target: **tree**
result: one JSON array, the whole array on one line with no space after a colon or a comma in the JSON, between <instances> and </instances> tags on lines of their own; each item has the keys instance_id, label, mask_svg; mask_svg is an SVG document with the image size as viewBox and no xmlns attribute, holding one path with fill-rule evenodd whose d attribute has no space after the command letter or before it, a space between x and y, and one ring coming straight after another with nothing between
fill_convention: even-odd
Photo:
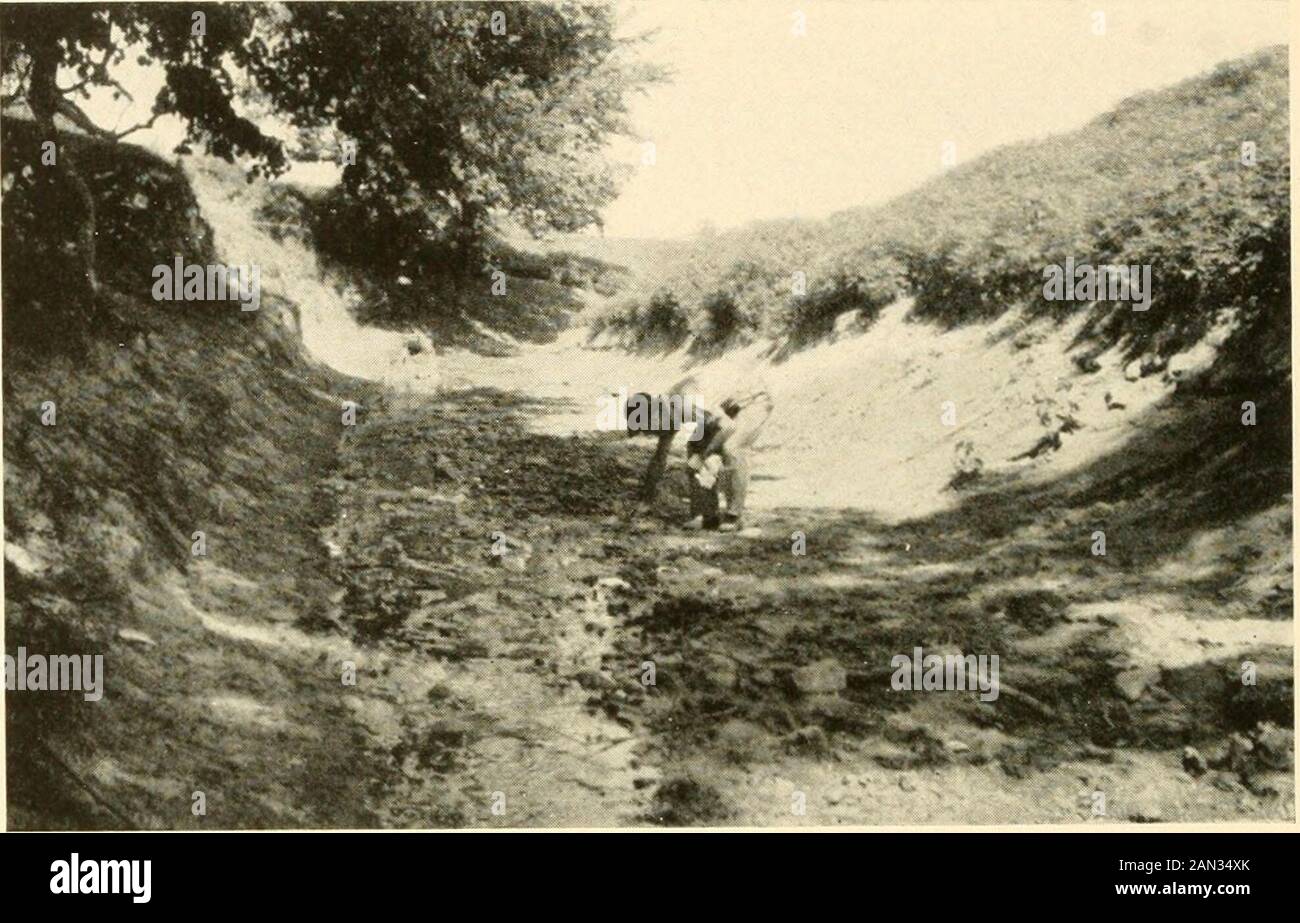
<instances>
[{"instance_id":1,"label":"tree","mask_svg":"<svg viewBox=\"0 0 1300 923\"><path fill-rule=\"evenodd\" d=\"M273 104L305 132L336 130L356 144L355 162L344 167L344 188L380 223L412 241L436 238L450 242L465 269L475 269L493 215L508 214L537 236L549 230L574 231L600 222L600 210L616 193L616 175L602 155L609 136L628 132L627 94L661 77L659 70L627 60L609 7L568 4L508 4L502 10L475 3L289 4L270 26L265 53L252 66L256 79ZM386 235L387 253L400 252L403 243Z\"/></svg>"},{"instance_id":2,"label":"tree","mask_svg":"<svg viewBox=\"0 0 1300 923\"><path fill-rule=\"evenodd\" d=\"M388 249L431 238L450 239L466 267L473 267L493 214L509 213L536 235L548 229L571 231L599 222L599 211L615 194L615 174L600 154L609 135L627 131L625 96L658 76L657 70L625 61L611 11L601 6L510 4L502 10L470 3L136 4L11 4L3 8L0 67L10 92L4 103L24 100L42 131L57 142L60 115L85 132L116 141L170 113L187 125L187 139L221 158L251 157L253 169L275 175L287 166L283 146L234 106L241 95L251 96L304 132L337 132L357 143L358 157L344 172L344 189L373 218L407 230L408 240L383 238ZM166 78L146 122L115 134L96 125L76 104L98 86L127 93L112 73L128 54L163 69ZM60 144L59 173L80 204L77 235L86 285L92 301L98 290L94 259L94 200L73 156Z\"/></svg>"},{"instance_id":3,"label":"tree","mask_svg":"<svg viewBox=\"0 0 1300 923\"><path fill-rule=\"evenodd\" d=\"M229 67L246 67L256 48L252 38L258 12L253 6L233 4L57 4L5 5L0 22L0 72L13 91L5 95L4 105L25 101L44 136L58 146L57 170L79 207L76 234L87 298L93 304L100 288L95 265L95 208L93 196L70 147L61 143L59 116L89 135L118 140L148 126L165 114L174 114L186 121L189 141L202 141L209 152L231 160L236 153L254 157L255 168L276 172L286 165L281 144L234 111L235 83ZM112 88L115 97L130 95L112 73L129 51L141 65L156 64L164 69L165 81L154 102L149 120L120 132L110 132L95 124L77 104L95 88ZM66 86L58 81L70 74L72 79Z\"/></svg>"}]
</instances>

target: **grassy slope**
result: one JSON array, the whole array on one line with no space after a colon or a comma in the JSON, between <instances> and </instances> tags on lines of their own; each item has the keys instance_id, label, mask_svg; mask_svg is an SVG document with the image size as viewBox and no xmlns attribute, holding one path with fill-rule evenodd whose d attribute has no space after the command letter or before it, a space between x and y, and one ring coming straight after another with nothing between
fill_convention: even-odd
<instances>
[{"instance_id":1,"label":"grassy slope","mask_svg":"<svg viewBox=\"0 0 1300 923\"><path fill-rule=\"evenodd\" d=\"M295 306L264 288L261 312L244 315L235 304L158 304L147 295L151 267L179 252L190 261L248 263L250 255L225 252L204 223L180 170L136 148L72 140L94 184L101 223L100 272L106 283L103 312L90 324L70 297L61 271L22 275L9 267L36 262L32 248L56 251L57 229L34 225L24 181L7 174L4 218L6 651L103 653L107 683L102 701L86 702L77 694L10 693L7 715L10 826L171 827L366 823L364 798L346 745L356 727L337 694L337 666L322 648L316 660L286 645L262 645L263 635L290 632L289 620L325 609L330 592L314 530L333 515L315 483L331 469L340 432L338 405L325 391L339 383L300 358ZM6 166L23 164L24 125L5 121ZM57 425L41 426L40 406L47 399L58 403ZM191 535L206 532L207 557L191 557ZM190 813L194 791L207 795L207 817ZM155 644L130 640L121 631L144 632Z\"/></svg>"},{"instance_id":2,"label":"grassy slope","mask_svg":"<svg viewBox=\"0 0 1300 923\"><path fill-rule=\"evenodd\" d=\"M703 341L773 335L807 339L829 331L837 314L854 308L872 312L904 292L916 296L915 315L954 324L996 315L1019 302L1046 311L1041 295L1043 266L1074 257L1077 261L1153 264L1156 305L1145 315L1100 305L1088 331L1106 345L1123 339L1135 354L1151 348L1168 354L1201 335L1217 309L1233 306L1249 315L1285 313L1289 222L1289 159L1286 48L1276 47L1230 63L1171 88L1131 98L1076 132L1001 148L882 206L847 210L820 222L765 222L702 241L677 258L671 255L646 279L642 295L607 320L613 327L646 337L655 324L684 329L672 312L652 311L652 291L670 291L690 329ZM711 322L710 299L729 298L739 307L730 329ZM808 296L790 297L791 273L807 273ZM1258 164L1247 168L1240 163L1242 141L1256 142ZM1277 368L1290 365L1284 350L1267 357Z\"/></svg>"}]
</instances>

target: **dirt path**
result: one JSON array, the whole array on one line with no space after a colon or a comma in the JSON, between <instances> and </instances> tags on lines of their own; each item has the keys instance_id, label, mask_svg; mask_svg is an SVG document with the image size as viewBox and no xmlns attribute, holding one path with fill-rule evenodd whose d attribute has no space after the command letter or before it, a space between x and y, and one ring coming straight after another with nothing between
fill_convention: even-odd
<instances>
[{"instance_id":1,"label":"dirt path","mask_svg":"<svg viewBox=\"0 0 1300 923\"><path fill-rule=\"evenodd\" d=\"M554 421L581 413L586 397L520 381L519 392L466 389L370 407L344 441L336 494L340 517L326 536L342 592L339 617L368 653L369 693L349 702L371 736L368 759L380 766L371 807L386 825L610 826L643 823L744 825L1055 822L1293 817L1289 735L1271 726L1290 713L1289 622L1255 618L1227 636L1131 579L1079 582L1089 564L1030 529L995 539L986 507L893 527L862 513L780 510L759 516L760 538L680 533L680 482L666 485L664 508L645 516L628 502L650 447L609 434L554 436ZM992 703L963 692L912 694L890 690L891 657L920 647L935 653L1002 654L1001 695ZM1176 664L1142 660L1144 628L1154 621L1167 632L1159 651L1192 647L1203 653ZM1242 690L1233 672L1245 656L1260 662L1261 684ZM793 552L793 533L806 536L806 554Z\"/></svg>"}]
</instances>

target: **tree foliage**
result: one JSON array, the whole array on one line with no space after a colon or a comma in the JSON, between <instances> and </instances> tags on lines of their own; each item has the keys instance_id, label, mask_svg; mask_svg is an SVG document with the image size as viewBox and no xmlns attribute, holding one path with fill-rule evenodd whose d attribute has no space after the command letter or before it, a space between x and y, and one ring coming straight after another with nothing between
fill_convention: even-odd
<instances>
[{"instance_id":1,"label":"tree foliage","mask_svg":"<svg viewBox=\"0 0 1300 923\"><path fill-rule=\"evenodd\" d=\"M574 231L599 222L601 209L616 194L615 174L601 154L610 135L629 132L626 108L627 93L659 76L654 70L627 60L609 7L512 3L500 11L478 4L291 4L276 18L254 74L272 103L309 134L325 126L355 145L355 161L344 169L344 188L374 220L404 237L417 233L451 240L468 261L475 257L491 215L507 213L531 232Z\"/></svg>"},{"instance_id":2,"label":"tree foliage","mask_svg":"<svg viewBox=\"0 0 1300 923\"><path fill-rule=\"evenodd\" d=\"M228 160L249 157L253 169L276 175L288 165L284 145L240 103L251 101L311 138L333 137L355 142L356 158L343 172L347 208L367 226L356 229L383 243L374 256L434 240L450 243L463 267L474 267L492 220L505 213L534 233L576 230L599 222L601 208L615 195L616 175L602 154L611 134L627 132L627 94L660 75L629 60L609 7L568 4L510 4L499 10L473 3L122 4L5 5L0 60L8 104L23 100L46 136L56 139L63 117L85 133L116 140L173 114L187 125L187 141ZM115 133L96 125L78 105L97 87L127 93L114 72L128 55L162 70L165 78L146 122ZM93 200L74 160L60 160L58 175L81 202L79 237L88 285L95 292Z\"/></svg>"}]
</instances>

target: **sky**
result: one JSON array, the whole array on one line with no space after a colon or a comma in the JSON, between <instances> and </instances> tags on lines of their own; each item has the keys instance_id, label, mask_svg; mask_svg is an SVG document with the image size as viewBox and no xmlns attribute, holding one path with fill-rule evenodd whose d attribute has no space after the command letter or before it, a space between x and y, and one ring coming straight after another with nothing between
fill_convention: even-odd
<instances>
[{"instance_id":1,"label":"sky","mask_svg":"<svg viewBox=\"0 0 1300 923\"><path fill-rule=\"evenodd\" d=\"M1025 2L840 0L656 0L621 4L625 29L659 29L642 56L672 66L676 78L635 101L631 110L640 133L654 144L654 165L643 165L640 145L619 145L617 158L636 165L636 173L606 215L606 234L616 236L674 236L696 232L707 222L721 228L775 216L821 217L846 207L879 202L911 189L944 168L945 142L959 162L1009 142L1072 130L1137 91L1160 88L1258 48L1288 41L1287 4L1244 0L1160 2ZM1094 34L1098 10L1105 14L1101 34ZM806 35L794 34L802 12Z\"/></svg>"},{"instance_id":2,"label":"sky","mask_svg":"<svg viewBox=\"0 0 1300 923\"><path fill-rule=\"evenodd\" d=\"M847 207L879 202L909 190L945 168L945 151L959 163L1005 143L1073 130L1134 92L1159 88L1205 71L1217 62L1288 40L1288 6L1280 0L1137 0L1015 0L627 0L616 5L625 34L657 30L637 54L672 69L673 78L632 99L631 113L641 138L611 144L610 156L634 171L605 216L605 234L622 237L673 237L777 217L818 218ZM101 125L123 127L143 120L160 78L128 67L123 79L137 100L135 107L102 96L86 109ZM180 125L172 118L130 139L167 153L181 137ZM289 178L306 182L323 179L319 166L295 169ZM653 165L645 163L646 142L654 145Z\"/></svg>"}]
</instances>

